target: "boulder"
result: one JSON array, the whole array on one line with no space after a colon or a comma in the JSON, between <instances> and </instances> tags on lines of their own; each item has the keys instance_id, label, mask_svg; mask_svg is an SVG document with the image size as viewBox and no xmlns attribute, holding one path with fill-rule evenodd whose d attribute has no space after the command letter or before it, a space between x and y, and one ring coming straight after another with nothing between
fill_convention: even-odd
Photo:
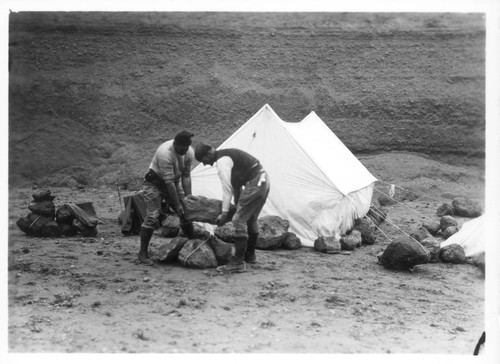
<instances>
[{"instance_id":1,"label":"boulder","mask_svg":"<svg viewBox=\"0 0 500 364\"><path fill-rule=\"evenodd\" d=\"M389 244L380 257L380 262L386 269L401 270L412 269L415 265L429 263L430 261L430 252L415 240L407 237L398 238Z\"/></svg>"},{"instance_id":2,"label":"boulder","mask_svg":"<svg viewBox=\"0 0 500 364\"><path fill-rule=\"evenodd\" d=\"M336 253L341 251L341 246L340 242L337 238L333 237L320 237L314 241L314 249L320 252L329 254Z\"/></svg>"},{"instance_id":3,"label":"boulder","mask_svg":"<svg viewBox=\"0 0 500 364\"><path fill-rule=\"evenodd\" d=\"M424 221L422 225L430 234L434 236L438 234L438 233L441 228L440 223L436 221Z\"/></svg>"},{"instance_id":4,"label":"boulder","mask_svg":"<svg viewBox=\"0 0 500 364\"><path fill-rule=\"evenodd\" d=\"M55 206L53 202L48 200L44 200L42 201L33 201L28 205L28 209L34 213L38 215L40 215L50 217L53 219L55 216Z\"/></svg>"},{"instance_id":5,"label":"boulder","mask_svg":"<svg viewBox=\"0 0 500 364\"><path fill-rule=\"evenodd\" d=\"M92 237L97 235L97 229L86 224L79 219L78 218L74 218L72 222L72 225L74 229L78 231L81 235L88 237Z\"/></svg>"},{"instance_id":6,"label":"boulder","mask_svg":"<svg viewBox=\"0 0 500 364\"><path fill-rule=\"evenodd\" d=\"M232 255L232 244L227 243L221 240L214 236L210 236L212 237L208 240L208 243L215 255L218 265L224 265L228 263Z\"/></svg>"},{"instance_id":7,"label":"boulder","mask_svg":"<svg viewBox=\"0 0 500 364\"><path fill-rule=\"evenodd\" d=\"M178 255L178 261L188 267L204 269L217 267L218 265L216 257L207 240L196 239L192 239L187 241L181 249Z\"/></svg>"},{"instance_id":8,"label":"boulder","mask_svg":"<svg viewBox=\"0 0 500 364\"><path fill-rule=\"evenodd\" d=\"M285 239L290 225L288 221L278 216L265 216L259 219L258 218L259 228L259 236L256 243L256 249L269 250L279 249L282 245Z\"/></svg>"},{"instance_id":9,"label":"boulder","mask_svg":"<svg viewBox=\"0 0 500 364\"><path fill-rule=\"evenodd\" d=\"M437 209L437 216L441 217L443 216L450 215L454 215L454 210L452 205L450 204L446 203L442 205Z\"/></svg>"},{"instance_id":10,"label":"boulder","mask_svg":"<svg viewBox=\"0 0 500 364\"><path fill-rule=\"evenodd\" d=\"M479 217L482 213L482 209L480 205L476 202L463 197L459 197L452 201L452 206L454 210L455 215L463 217Z\"/></svg>"},{"instance_id":11,"label":"boulder","mask_svg":"<svg viewBox=\"0 0 500 364\"><path fill-rule=\"evenodd\" d=\"M418 226L420 227L415 228L410 231L410 236L420 242L421 241L424 239L428 238L432 238L432 234L425 228L422 226Z\"/></svg>"},{"instance_id":12,"label":"boulder","mask_svg":"<svg viewBox=\"0 0 500 364\"><path fill-rule=\"evenodd\" d=\"M162 236L167 238L171 238L176 237L179 233L180 229L179 224L180 226L180 221L179 217L175 215L170 214L165 217L166 218L162 221L161 234Z\"/></svg>"},{"instance_id":13,"label":"boulder","mask_svg":"<svg viewBox=\"0 0 500 364\"><path fill-rule=\"evenodd\" d=\"M212 224L216 224L216 220L218 216L222 213L222 201L220 200L207 198L202 196L192 196L184 200L186 218L191 221L204 222ZM235 211L235 207L231 206L228 214L229 220L233 216Z\"/></svg>"},{"instance_id":14,"label":"boulder","mask_svg":"<svg viewBox=\"0 0 500 364\"><path fill-rule=\"evenodd\" d=\"M179 253L185 244L189 239L181 237L176 237L162 244L158 249L157 258L159 262L165 263L172 262L177 260Z\"/></svg>"},{"instance_id":15,"label":"boulder","mask_svg":"<svg viewBox=\"0 0 500 364\"><path fill-rule=\"evenodd\" d=\"M442 235L444 239L448 239L448 238L456 233L460 230L458 226L448 226L442 233Z\"/></svg>"},{"instance_id":16,"label":"boulder","mask_svg":"<svg viewBox=\"0 0 500 364\"><path fill-rule=\"evenodd\" d=\"M441 261L446 263L461 264L466 262L465 253L463 247L458 244L451 244L442 248L441 248L439 253L439 257Z\"/></svg>"},{"instance_id":17,"label":"boulder","mask_svg":"<svg viewBox=\"0 0 500 364\"><path fill-rule=\"evenodd\" d=\"M287 232L285 235L281 248L289 250L293 250L300 249L301 245L301 241L297 236L297 235L291 232Z\"/></svg>"},{"instance_id":18,"label":"boulder","mask_svg":"<svg viewBox=\"0 0 500 364\"><path fill-rule=\"evenodd\" d=\"M439 242L434 238L433 237L429 237L421 240L420 243L429 251L430 255L430 263L434 263L439 262L439 258L440 246Z\"/></svg>"},{"instance_id":19,"label":"boulder","mask_svg":"<svg viewBox=\"0 0 500 364\"><path fill-rule=\"evenodd\" d=\"M362 243L362 238L361 234L362 233L357 230L352 230L350 234L346 235L343 236L340 240L341 249L344 250L355 250L355 248L360 247Z\"/></svg>"},{"instance_id":20,"label":"boulder","mask_svg":"<svg viewBox=\"0 0 500 364\"><path fill-rule=\"evenodd\" d=\"M446 215L442 217L441 216L440 223L441 231L443 232L450 226L458 226L458 223L456 219L451 216L447 215Z\"/></svg>"},{"instance_id":21,"label":"boulder","mask_svg":"<svg viewBox=\"0 0 500 364\"><path fill-rule=\"evenodd\" d=\"M387 209L381 206L379 202L375 201L374 201L368 212L366 216L370 218L375 224L377 226L384 222L387 216Z\"/></svg>"},{"instance_id":22,"label":"boulder","mask_svg":"<svg viewBox=\"0 0 500 364\"><path fill-rule=\"evenodd\" d=\"M233 238L235 235L235 228L232 222L231 221L221 226L217 226L214 231L214 235L219 239L227 243L233 243Z\"/></svg>"},{"instance_id":23,"label":"boulder","mask_svg":"<svg viewBox=\"0 0 500 364\"><path fill-rule=\"evenodd\" d=\"M381 206L384 206L393 205L397 203L397 201L392 198L391 198L387 196L382 195L382 196L378 198L378 201Z\"/></svg>"},{"instance_id":24,"label":"boulder","mask_svg":"<svg viewBox=\"0 0 500 364\"><path fill-rule=\"evenodd\" d=\"M371 245L376 243L375 230L376 232L376 226L371 219L365 216L365 217L356 220L353 230L358 230L361 234L362 240L362 244Z\"/></svg>"}]
</instances>

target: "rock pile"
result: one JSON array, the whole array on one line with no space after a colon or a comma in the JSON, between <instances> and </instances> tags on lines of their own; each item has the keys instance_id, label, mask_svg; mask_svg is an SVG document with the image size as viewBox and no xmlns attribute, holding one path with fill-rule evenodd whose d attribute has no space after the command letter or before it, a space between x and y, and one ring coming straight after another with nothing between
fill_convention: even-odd
<instances>
[{"instance_id":1,"label":"rock pile","mask_svg":"<svg viewBox=\"0 0 500 364\"><path fill-rule=\"evenodd\" d=\"M452 216L471 217L479 217L482 213L482 209L480 205L475 201L463 197L459 197L454 199L451 203L446 203L440 206L437 210L437 215L440 217L448 215Z\"/></svg>"},{"instance_id":2,"label":"rock pile","mask_svg":"<svg viewBox=\"0 0 500 364\"><path fill-rule=\"evenodd\" d=\"M25 217L18 219L16 223L20 230L31 236L44 237L74 236L78 234L85 236L96 236L98 220L94 209L91 202L79 204L65 204L56 210L56 205L52 202L55 198L49 190L36 192L32 195L33 199L27 207L31 212Z\"/></svg>"}]
</instances>

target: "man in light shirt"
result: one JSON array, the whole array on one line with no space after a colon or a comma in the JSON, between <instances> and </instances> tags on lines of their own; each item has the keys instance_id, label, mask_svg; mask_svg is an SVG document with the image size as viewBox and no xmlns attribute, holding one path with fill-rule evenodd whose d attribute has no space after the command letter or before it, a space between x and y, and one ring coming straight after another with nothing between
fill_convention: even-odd
<instances>
[{"instance_id":1,"label":"man in light shirt","mask_svg":"<svg viewBox=\"0 0 500 364\"><path fill-rule=\"evenodd\" d=\"M139 263L146 265L152 265L153 263L149 257L148 250L149 245L153 232L160 224L159 219L162 211L161 206L163 197L165 198L169 207L173 209L180 218L180 225L184 233L188 238L192 238L194 231L193 223L187 220L184 214L185 207L184 204L185 197L192 194L191 183L191 168L194 157L194 151L191 145L192 132L182 131L177 134L173 140L167 141L160 145L156 151L150 164L148 173L144 176L143 190L143 194L146 205L146 211L147 215L141 226L140 243L140 250L138 256Z\"/></svg>"},{"instance_id":2,"label":"man in light shirt","mask_svg":"<svg viewBox=\"0 0 500 364\"><path fill-rule=\"evenodd\" d=\"M269 194L270 188L269 178L258 160L247 152L234 148L216 150L208 145L200 144L195 151L195 158L205 165L212 165L217 161L217 168L223 191L222 212L217 219L217 225L221 226L228 222L228 213L231 203L231 199L234 195L235 213L231 220L235 229L234 243L235 251L228 264L217 267L217 271L225 273L242 272L246 271L246 263L252 264L256 263L255 247L259 233L258 218Z\"/></svg>"}]
</instances>

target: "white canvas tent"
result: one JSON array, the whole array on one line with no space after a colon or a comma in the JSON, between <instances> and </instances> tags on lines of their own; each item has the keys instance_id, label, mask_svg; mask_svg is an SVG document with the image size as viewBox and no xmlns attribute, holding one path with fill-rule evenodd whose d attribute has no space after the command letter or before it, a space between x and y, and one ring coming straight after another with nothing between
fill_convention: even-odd
<instances>
[{"instance_id":1,"label":"white canvas tent","mask_svg":"<svg viewBox=\"0 0 500 364\"><path fill-rule=\"evenodd\" d=\"M304 246L313 246L315 240L320 236L339 236L351 228L355 219L362 217L368 212L376 179L359 161L313 111L300 122L294 123L284 122L267 104L216 149L235 148L243 150L258 158L270 177L271 185L271 192L260 216L276 215L288 220L290 224L290 230L298 236ZM222 200L222 189L215 165L211 167L200 164L191 171L193 194Z\"/></svg>"}]
</instances>

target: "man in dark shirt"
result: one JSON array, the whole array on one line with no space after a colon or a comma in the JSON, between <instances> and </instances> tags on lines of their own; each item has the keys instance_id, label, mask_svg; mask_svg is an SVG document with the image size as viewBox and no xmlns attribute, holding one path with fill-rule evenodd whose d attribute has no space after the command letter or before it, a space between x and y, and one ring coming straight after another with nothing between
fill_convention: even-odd
<instances>
[{"instance_id":1,"label":"man in dark shirt","mask_svg":"<svg viewBox=\"0 0 500 364\"><path fill-rule=\"evenodd\" d=\"M221 226L228 222L228 213L233 195L236 211L231 221L235 228L234 245L236 250L227 265L217 267L218 272L243 272L247 269L245 262L251 264L256 263L255 248L259 232L258 217L265 203L270 191L270 182L267 174L257 159L248 153L235 148L216 150L208 145L201 144L195 150L195 158L204 164L213 166L214 162L217 162L217 168L223 191L222 206L222 212L217 219L217 225Z\"/></svg>"}]
</instances>

